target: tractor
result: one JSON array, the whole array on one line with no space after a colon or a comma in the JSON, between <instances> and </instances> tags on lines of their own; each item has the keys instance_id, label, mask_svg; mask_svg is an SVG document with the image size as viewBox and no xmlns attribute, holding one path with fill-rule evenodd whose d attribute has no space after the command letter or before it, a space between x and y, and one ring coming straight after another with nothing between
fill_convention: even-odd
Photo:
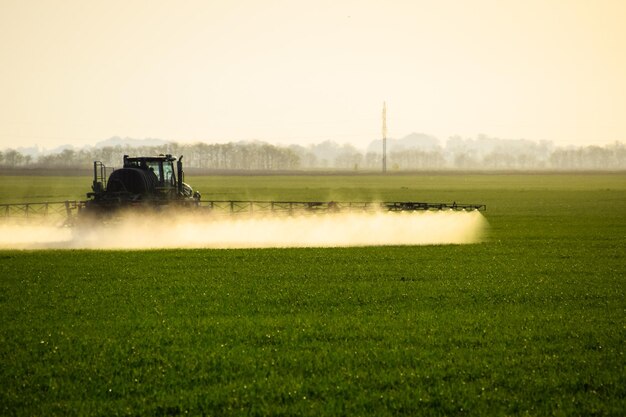
<instances>
[{"instance_id":1,"label":"tractor","mask_svg":"<svg viewBox=\"0 0 626 417\"><path fill-rule=\"evenodd\" d=\"M159 209L173 204L190 207L199 205L201 195L198 191L194 192L192 188L184 182L184 174L182 161L183 155L176 160L171 154L148 157L131 157L124 155L122 168L113 170L107 180L107 167L100 161L94 161L94 179L92 185L92 192L87 193L87 200L82 210L83 214L98 214L115 212L120 209L141 207Z\"/></svg>"}]
</instances>

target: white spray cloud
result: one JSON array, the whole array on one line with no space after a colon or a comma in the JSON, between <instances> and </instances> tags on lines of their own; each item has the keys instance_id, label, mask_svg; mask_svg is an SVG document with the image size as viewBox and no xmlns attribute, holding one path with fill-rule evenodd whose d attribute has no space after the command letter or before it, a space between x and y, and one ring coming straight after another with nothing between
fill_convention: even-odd
<instances>
[{"instance_id":1,"label":"white spray cloud","mask_svg":"<svg viewBox=\"0 0 626 417\"><path fill-rule=\"evenodd\" d=\"M186 216L126 215L108 224L95 223L69 228L40 225L0 224L0 248L7 249L149 249L172 248L256 248L279 247L333 247L397 245L469 244L482 241L488 222L479 212L451 211L428 211L424 212L394 212L252 217L247 216L237 217Z\"/></svg>"}]
</instances>

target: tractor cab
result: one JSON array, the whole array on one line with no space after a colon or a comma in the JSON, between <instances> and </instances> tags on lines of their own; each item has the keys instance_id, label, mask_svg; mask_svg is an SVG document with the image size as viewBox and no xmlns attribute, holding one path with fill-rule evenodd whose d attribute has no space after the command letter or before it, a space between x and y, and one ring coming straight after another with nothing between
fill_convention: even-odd
<instances>
[{"instance_id":1,"label":"tractor cab","mask_svg":"<svg viewBox=\"0 0 626 417\"><path fill-rule=\"evenodd\" d=\"M156 184L157 190L165 191L169 191L177 188L177 183L174 165L175 158L168 154L164 156L148 157L132 157L124 156L124 168L131 168L140 169L146 172L147 175L151 177Z\"/></svg>"}]
</instances>

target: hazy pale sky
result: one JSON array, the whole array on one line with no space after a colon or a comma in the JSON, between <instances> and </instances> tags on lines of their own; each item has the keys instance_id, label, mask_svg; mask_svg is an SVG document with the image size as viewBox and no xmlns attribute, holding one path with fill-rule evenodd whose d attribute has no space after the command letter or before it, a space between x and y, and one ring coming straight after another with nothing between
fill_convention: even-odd
<instances>
[{"instance_id":1,"label":"hazy pale sky","mask_svg":"<svg viewBox=\"0 0 626 417\"><path fill-rule=\"evenodd\" d=\"M311 143L329 139L362 147L380 136L382 102L387 101L389 137L399 137L415 131L434 135L443 140L456 134L468 137L481 133L499 137L554 141L558 144L603 144L617 140L626 141L626 0L485 0L287 1L265 0L241 1L73 0L0 0L0 148L36 145L48 148L67 143L82 146L116 135L138 138L153 137L169 140L219 142L254 138L275 143Z\"/></svg>"}]
</instances>

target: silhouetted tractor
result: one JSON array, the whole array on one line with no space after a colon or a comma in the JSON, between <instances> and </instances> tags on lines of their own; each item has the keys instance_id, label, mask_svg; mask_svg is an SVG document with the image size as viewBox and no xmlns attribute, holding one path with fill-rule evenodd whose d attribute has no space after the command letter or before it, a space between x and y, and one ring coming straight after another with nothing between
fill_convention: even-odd
<instances>
[{"instance_id":1,"label":"silhouetted tractor","mask_svg":"<svg viewBox=\"0 0 626 417\"><path fill-rule=\"evenodd\" d=\"M113 170L107 180L107 168L101 161L94 161L94 178L92 186L92 192L87 193L88 198L81 212L88 215L94 214L111 213L126 208L136 208L141 207L157 209L172 205L185 206L197 206L200 200L200 193L194 191L188 184L184 183L184 173L181 155L177 160L171 154L149 157L134 157L124 156L122 168Z\"/></svg>"}]
</instances>

